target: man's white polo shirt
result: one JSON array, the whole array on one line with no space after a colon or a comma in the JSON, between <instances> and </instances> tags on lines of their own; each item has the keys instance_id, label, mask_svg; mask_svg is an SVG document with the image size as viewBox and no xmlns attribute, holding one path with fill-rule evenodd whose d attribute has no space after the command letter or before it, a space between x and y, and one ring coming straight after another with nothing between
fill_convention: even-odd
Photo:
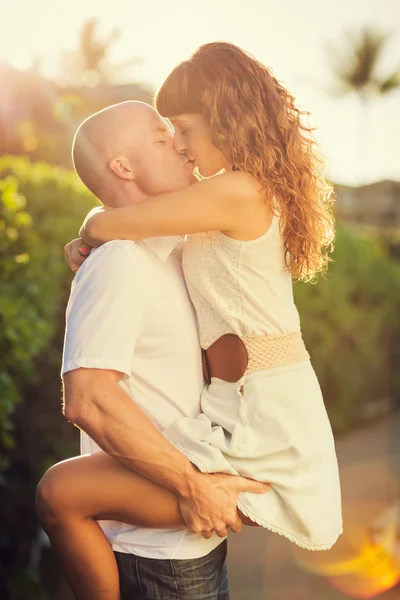
<instances>
[{"instance_id":1,"label":"man's white polo shirt","mask_svg":"<svg viewBox=\"0 0 400 600\"><path fill-rule=\"evenodd\" d=\"M188 295L181 267L182 239L165 237L148 239L142 242L113 241L93 250L74 278L66 316L66 328L62 374L81 367L118 370L126 376L119 384L162 431L180 416L197 416L200 411L200 397L203 386L200 349L194 311ZM117 522L103 521L101 524L114 550L146 557L166 559L184 559L202 557L212 550L223 540L214 534L209 541L185 530L160 530L137 528ZM90 454L101 449L82 431L81 438L81 454Z\"/></svg>"}]
</instances>

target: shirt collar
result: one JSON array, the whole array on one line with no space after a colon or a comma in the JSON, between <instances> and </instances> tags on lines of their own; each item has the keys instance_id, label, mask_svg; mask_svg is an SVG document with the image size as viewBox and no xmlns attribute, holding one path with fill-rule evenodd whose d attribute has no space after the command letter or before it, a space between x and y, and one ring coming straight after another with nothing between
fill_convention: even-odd
<instances>
[{"instance_id":1,"label":"shirt collar","mask_svg":"<svg viewBox=\"0 0 400 600\"><path fill-rule=\"evenodd\" d=\"M146 245L159 259L165 262L177 245L184 242L184 238L177 236L164 236L162 237L153 237L142 240L142 243Z\"/></svg>"}]
</instances>

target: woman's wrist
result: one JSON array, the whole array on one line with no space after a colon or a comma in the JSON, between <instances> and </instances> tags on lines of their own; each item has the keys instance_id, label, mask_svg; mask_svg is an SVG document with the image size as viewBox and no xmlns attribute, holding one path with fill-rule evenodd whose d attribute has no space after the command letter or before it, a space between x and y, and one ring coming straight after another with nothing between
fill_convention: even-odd
<instances>
[{"instance_id":1,"label":"woman's wrist","mask_svg":"<svg viewBox=\"0 0 400 600\"><path fill-rule=\"evenodd\" d=\"M104 213L104 207L96 207L89 212L84 221L80 229L79 234L80 238L84 241L85 244L91 247L95 247L99 245L99 241L95 239L94 234L93 228L94 222L99 214Z\"/></svg>"}]
</instances>

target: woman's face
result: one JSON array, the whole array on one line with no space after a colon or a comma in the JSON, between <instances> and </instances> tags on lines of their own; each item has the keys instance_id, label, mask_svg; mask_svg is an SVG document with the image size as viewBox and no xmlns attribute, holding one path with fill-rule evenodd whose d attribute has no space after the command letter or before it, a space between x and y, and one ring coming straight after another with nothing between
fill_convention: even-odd
<instances>
[{"instance_id":1,"label":"woman's face","mask_svg":"<svg viewBox=\"0 0 400 600\"><path fill-rule=\"evenodd\" d=\"M175 131L174 136L174 146L177 152L182 154L186 154L188 158L199 171L203 177L211 177L223 169L228 171L232 170L230 165L225 158L222 153L212 142L212 138L211 129L202 114L179 114L169 119L173 126Z\"/></svg>"}]
</instances>

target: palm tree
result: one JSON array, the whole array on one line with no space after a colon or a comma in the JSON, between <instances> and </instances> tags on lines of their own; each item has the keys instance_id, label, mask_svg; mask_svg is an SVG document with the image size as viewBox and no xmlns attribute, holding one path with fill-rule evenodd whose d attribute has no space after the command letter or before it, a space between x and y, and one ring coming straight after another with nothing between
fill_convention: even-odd
<instances>
[{"instance_id":1,"label":"palm tree","mask_svg":"<svg viewBox=\"0 0 400 600\"><path fill-rule=\"evenodd\" d=\"M356 34L350 32L346 36L346 47L338 49L330 45L328 49L334 74L339 85L338 93L356 92L365 103L375 96L386 94L400 87L400 69L396 70L387 76L381 76L378 72L380 59L390 38L389 34L380 32L369 28L365 28Z\"/></svg>"},{"instance_id":2,"label":"palm tree","mask_svg":"<svg viewBox=\"0 0 400 600\"><path fill-rule=\"evenodd\" d=\"M345 37L345 43L338 47L331 45L327 48L332 70L336 78L335 92L340 95L356 93L362 105L362 128L360 156L363 161L361 173L365 176L368 172L368 119L371 102L376 98L384 96L400 88L400 69L395 70L388 74L380 74L380 62L389 40L391 36L387 33L383 33L371 28L365 28L356 33L348 32Z\"/></svg>"},{"instance_id":3,"label":"palm tree","mask_svg":"<svg viewBox=\"0 0 400 600\"><path fill-rule=\"evenodd\" d=\"M135 58L129 60L123 63L117 64L113 63L109 58L111 48L120 35L119 29L114 29L106 38L101 38L97 32L98 22L96 18L92 18L85 21L82 26L79 36L78 49L73 51L67 52L62 55L59 72L60 76L59 78L64 85L79 85L83 84L95 85L101 83L112 83L116 81L124 70L130 67L142 63L141 59Z\"/></svg>"}]
</instances>

